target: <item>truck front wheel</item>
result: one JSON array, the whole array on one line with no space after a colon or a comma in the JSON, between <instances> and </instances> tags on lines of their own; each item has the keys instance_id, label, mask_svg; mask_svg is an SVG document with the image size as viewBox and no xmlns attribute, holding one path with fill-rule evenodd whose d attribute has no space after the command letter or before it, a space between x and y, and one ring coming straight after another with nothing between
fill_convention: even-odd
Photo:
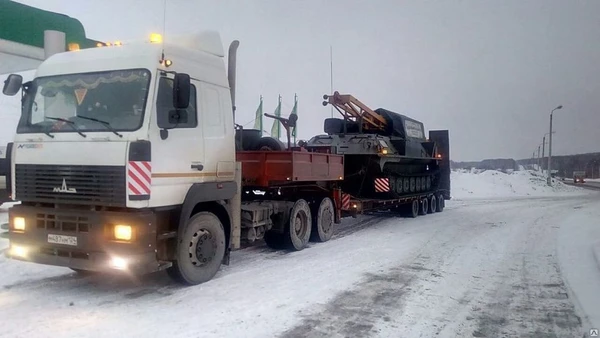
<instances>
[{"instance_id":1,"label":"truck front wheel","mask_svg":"<svg viewBox=\"0 0 600 338\"><path fill-rule=\"evenodd\" d=\"M169 275L180 283L194 285L206 282L213 278L218 271L222 262L225 252L226 241L224 229L222 224L218 217L209 212L200 212L189 219L178 241L176 251L176 260L171 267L167 270Z\"/></svg>"}]
</instances>

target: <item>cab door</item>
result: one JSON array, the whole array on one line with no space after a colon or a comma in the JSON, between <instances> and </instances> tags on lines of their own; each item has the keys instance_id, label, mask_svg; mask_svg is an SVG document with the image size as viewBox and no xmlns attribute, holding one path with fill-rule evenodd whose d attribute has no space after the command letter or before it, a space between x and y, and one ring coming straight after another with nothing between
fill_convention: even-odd
<instances>
[{"instance_id":1,"label":"cab door","mask_svg":"<svg viewBox=\"0 0 600 338\"><path fill-rule=\"evenodd\" d=\"M173 102L173 76L169 74L158 78L155 99L149 130L149 138L151 142L151 196L149 206L160 206L181 204L190 186L195 183L200 183L204 181L204 163L205 159L203 130L199 122L202 118L198 103L198 94L199 82L192 79L191 84L189 105L187 109L175 109Z\"/></svg>"}]
</instances>

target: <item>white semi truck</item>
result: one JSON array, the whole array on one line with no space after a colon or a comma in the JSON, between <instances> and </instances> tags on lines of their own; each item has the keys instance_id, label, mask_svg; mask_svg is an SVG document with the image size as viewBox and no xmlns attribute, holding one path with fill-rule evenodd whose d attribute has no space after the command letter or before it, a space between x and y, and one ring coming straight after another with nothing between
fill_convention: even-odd
<instances>
[{"instance_id":1,"label":"white semi truck","mask_svg":"<svg viewBox=\"0 0 600 338\"><path fill-rule=\"evenodd\" d=\"M313 152L298 148L276 149L279 141L253 137L254 133L236 130L234 121L236 40L230 45L227 70L220 36L213 32L205 32L192 37L165 41L155 33L146 42L105 45L95 48L58 53L45 60L37 69L34 80L24 84L19 74L7 77L3 90L6 95L22 94L22 111L11 153L11 182L13 198L21 202L9 210L8 237L11 243L6 256L20 260L68 267L76 271L118 271L139 274L165 270L177 280L187 284L197 284L210 280L223 264L228 264L230 251L239 248L242 242L263 239L270 247L302 250L310 240L324 242L331 238L335 224L343 217L383 206L388 208L407 204L413 217L442 210L444 196L449 196L449 167L447 131L435 134L442 146L431 159L431 171L439 165L447 175L447 188L412 194L401 199L378 202L372 199L363 204L342 191L341 184L344 180L344 156L327 151ZM254 149L242 151L236 142L257 145ZM385 151L375 156L396 156ZM293 125L293 120L285 120L283 125Z\"/></svg>"}]
</instances>

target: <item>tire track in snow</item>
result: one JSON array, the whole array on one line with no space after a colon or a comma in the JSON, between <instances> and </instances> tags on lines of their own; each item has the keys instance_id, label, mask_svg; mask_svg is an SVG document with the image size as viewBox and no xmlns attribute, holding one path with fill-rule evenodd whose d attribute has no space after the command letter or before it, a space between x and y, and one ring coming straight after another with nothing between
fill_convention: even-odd
<instances>
[{"instance_id":1,"label":"tire track in snow","mask_svg":"<svg viewBox=\"0 0 600 338\"><path fill-rule=\"evenodd\" d=\"M464 223L436 230L432 236L408 263L377 274L369 274L351 290L340 293L334 300L306 314L299 314L303 318L298 325L283 333L282 337L411 336L425 336L526 337L581 336L581 321L570 301L557 264L554 248L556 229L547 225L547 216L539 217L539 213L549 212L555 216L563 210L554 203L549 204L539 201L535 203L536 210L532 213L529 207L523 208L518 203L501 203L482 206L477 215L464 211ZM574 200L563 200L563 205L578 203ZM446 289L454 284L456 290Z\"/></svg>"}]
</instances>

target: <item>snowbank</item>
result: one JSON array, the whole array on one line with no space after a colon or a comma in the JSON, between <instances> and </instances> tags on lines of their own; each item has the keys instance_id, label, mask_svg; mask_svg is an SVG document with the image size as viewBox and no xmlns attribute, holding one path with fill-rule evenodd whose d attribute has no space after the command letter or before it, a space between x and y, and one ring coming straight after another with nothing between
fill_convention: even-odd
<instances>
[{"instance_id":1,"label":"snowbank","mask_svg":"<svg viewBox=\"0 0 600 338\"><path fill-rule=\"evenodd\" d=\"M586 193L583 189L566 185L558 180L553 180L553 186L549 187L546 183L546 177L540 173L535 171L515 171L511 173L505 173L494 170L457 170L451 172L451 181L452 197L459 200L468 199L502 198L515 197L524 197L531 196L536 197L545 196L568 195Z\"/></svg>"}]
</instances>

